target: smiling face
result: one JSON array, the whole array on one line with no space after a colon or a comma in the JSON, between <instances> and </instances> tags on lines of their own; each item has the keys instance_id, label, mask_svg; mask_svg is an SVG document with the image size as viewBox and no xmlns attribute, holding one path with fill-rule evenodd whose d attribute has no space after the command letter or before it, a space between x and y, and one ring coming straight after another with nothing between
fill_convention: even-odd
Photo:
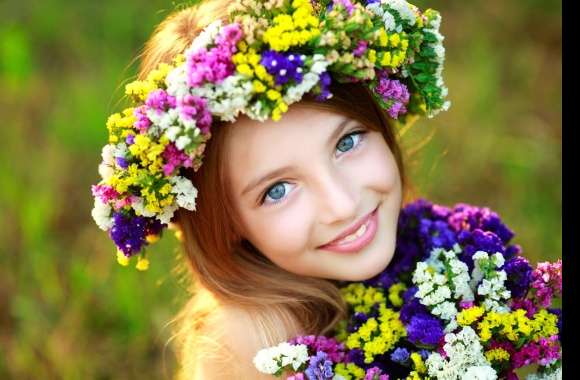
<instances>
[{"instance_id":1,"label":"smiling face","mask_svg":"<svg viewBox=\"0 0 580 380\"><path fill-rule=\"evenodd\" d=\"M243 236L276 265L295 274L338 280L357 281L370 278L385 269L394 254L397 223L402 197L402 182L394 155L380 132L369 128L359 121L329 110L322 110L298 102L277 122L272 121L258 122L243 116L229 127L224 147L228 153L226 171L231 187L232 197L243 226ZM364 227L357 232L364 235L349 246L332 250L321 246L334 240L346 231L353 234L362 220ZM376 208L377 213L365 219Z\"/></svg>"}]
</instances>

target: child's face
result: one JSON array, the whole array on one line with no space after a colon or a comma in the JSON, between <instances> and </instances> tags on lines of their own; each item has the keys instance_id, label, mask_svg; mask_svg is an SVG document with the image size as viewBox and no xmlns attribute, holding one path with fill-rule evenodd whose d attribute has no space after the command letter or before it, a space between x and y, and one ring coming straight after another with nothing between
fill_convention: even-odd
<instances>
[{"instance_id":1,"label":"child's face","mask_svg":"<svg viewBox=\"0 0 580 380\"><path fill-rule=\"evenodd\" d=\"M231 179L234 202L242 219L245 238L277 265L296 274L330 279L355 281L369 278L384 270L392 258L395 248L397 221L401 206L402 188L400 176L394 156L380 132L370 130L357 121L331 111L319 110L300 104L294 104L278 123L271 120L261 123L243 116L232 126L226 142L228 154L227 171ZM338 252L319 247L330 242L377 208L376 220L376 232L368 244ZM287 165L291 168L247 189L255 181ZM368 240L373 229L372 221L362 239ZM351 134L363 130L365 134Z\"/></svg>"}]
</instances>

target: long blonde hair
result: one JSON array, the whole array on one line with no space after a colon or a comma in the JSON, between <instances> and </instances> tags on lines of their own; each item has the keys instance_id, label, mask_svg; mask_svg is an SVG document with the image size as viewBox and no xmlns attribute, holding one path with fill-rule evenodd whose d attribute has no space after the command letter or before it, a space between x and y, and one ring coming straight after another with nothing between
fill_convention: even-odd
<instances>
[{"instance_id":1,"label":"long blonde hair","mask_svg":"<svg viewBox=\"0 0 580 380\"><path fill-rule=\"evenodd\" d=\"M193 212L183 209L178 210L175 220L183 234L183 246L192 280L191 289L192 297L176 318L176 348L183 373L194 373L195 351L204 337L202 331L206 328L212 313L219 303L232 305L249 311L260 326L261 341L268 346L289 338L290 331L284 328L297 323L304 334L327 334L345 314L346 308L335 281L296 275L278 267L269 260L241 235L240 219L236 214L224 165L225 159L224 144L228 129L224 122L212 125L212 136L205 149L202 167L195 174L192 170L186 174L198 190L197 210ZM176 54L183 53L200 31L211 22L226 15L230 0L207 0L197 5L176 11L160 23L147 43L141 57L139 78L142 79L161 62L169 63ZM324 102L318 102L308 95L300 101L316 107L341 113L363 122L369 127L381 132L394 155L402 178L404 193L407 194L408 182L405 177L401 151L388 118L373 100L367 88L359 84L332 84L333 98Z\"/></svg>"}]
</instances>

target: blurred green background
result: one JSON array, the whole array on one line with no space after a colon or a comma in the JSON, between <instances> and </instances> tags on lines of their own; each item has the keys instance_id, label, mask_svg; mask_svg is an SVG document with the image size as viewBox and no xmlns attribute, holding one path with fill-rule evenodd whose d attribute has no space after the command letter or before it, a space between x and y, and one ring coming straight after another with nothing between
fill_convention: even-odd
<instances>
[{"instance_id":1,"label":"blurred green background","mask_svg":"<svg viewBox=\"0 0 580 380\"><path fill-rule=\"evenodd\" d=\"M187 295L174 270L178 260L176 239L170 235L152 248L151 269L144 273L117 265L112 242L92 223L90 185L98 181L97 167L106 137L105 121L109 114L118 110L125 83L137 73L135 58L154 28L176 5L167 1L105 0L99 2L54 0L34 1L7 0L0 3L0 112L5 125L0 128L0 241L0 379L171 379L175 367L169 323ZM404 138L408 150L417 150L408 161L412 180L424 196L436 202L451 205L460 201L493 208L516 233L515 242L521 244L532 262L561 258L561 83L561 2L548 0L429 0L413 2L421 8L431 7L442 11L447 59L444 77L450 90L451 110L431 120L420 120Z\"/></svg>"}]
</instances>

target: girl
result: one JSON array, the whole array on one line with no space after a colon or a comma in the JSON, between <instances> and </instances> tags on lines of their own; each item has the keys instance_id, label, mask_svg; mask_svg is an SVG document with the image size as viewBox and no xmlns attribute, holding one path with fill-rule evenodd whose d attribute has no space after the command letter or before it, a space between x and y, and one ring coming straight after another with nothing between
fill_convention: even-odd
<instances>
[{"instance_id":1,"label":"girl","mask_svg":"<svg viewBox=\"0 0 580 380\"><path fill-rule=\"evenodd\" d=\"M252 359L258 350L301 334L328 334L345 314L345 307L337 287L338 281L358 281L370 278L384 270L393 256L399 210L410 196L393 120L409 104L409 93L399 85L393 89L402 102L390 103L388 113L363 82L354 80L349 83L335 81L321 88L318 95L307 93L287 108L278 102L271 118L259 117L259 109L253 109L254 118L241 114L234 120L211 123L211 136L202 147L203 166L188 163L183 175L197 188L196 208L179 207L171 220L179 227L192 278L192 297L178 317L177 343L181 379L266 379L253 366ZM226 16L230 6L239 4L223 0L211 0L173 13L160 24L146 45L142 58L139 79L144 81L163 63L169 64L201 35L209 24ZM380 54L382 64L395 66L406 46L394 30L390 38L381 28L380 45L394 47L392 55ZM294 0L294 23L308 25L308 15L314 5L308 1ZM139 156L151 141L125 134L132 156ZM241 2L244 6L253 3L254 10L279 8L285 1L271 0L267 2ZM403 1L391 1L403 19L410 13L415 23L413 7ZM351 15L354 6L346 0L323 5L330 11L334 6ZM168 99L164 92L147 98L147 106L152 108ZM122 217L115 216L110 234L117 243L121 240L119 224ZM270 71L278 63L277 52L269 51L269 58L260 62ZM137 127L142 133L152 122L137 111ZM208 74L200 60L189 67L200 77ZM237 39L235 30L230 29L218 46L228 46L227 38ZM293 44L281 36L270 39L269 45ZM359 41L354 54L366 54L367 41ZM122 248L127 256L137 243L125 241ZM243 57L234 57L239 72L248 72L240 63ZM134 208L147 217L146 210L133 199ZM245 36L253 36L253 26L244 25ZM291 73L285 69L276 72L277 84L282 76ZM151 156L140 158L152 170ZM302 80L301 69L293 72L297 82ZM309 38L307 27L297 36ZM287 60L304 59L299 56L285 55ZM120 179L108 181L118 189ZM259 93L261 84L254 83L254 90ZM340 33L340 39L349 39L348 34ZM267 96L277 100L275 90ZM127 167L129 163L117 161L117 165ZM145 228L153 233L159 226ZM325 44L336 43L328 36ZM370 66L375 62L369 53Z\"/></svg>"}]
</instances>

